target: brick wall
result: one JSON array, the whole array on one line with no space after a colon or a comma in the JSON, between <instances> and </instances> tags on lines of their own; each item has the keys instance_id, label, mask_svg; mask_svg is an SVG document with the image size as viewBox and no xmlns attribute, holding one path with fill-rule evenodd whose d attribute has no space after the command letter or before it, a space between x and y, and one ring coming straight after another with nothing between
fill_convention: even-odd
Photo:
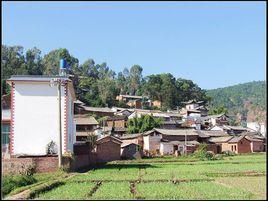
<instances>
[{"instance_id":1,"label":"brick wall","mask_svg":"<svg viewBox=\"0 0 268 201\"><path fill-rule=\"evenodd\" d=\"M251 146L250 144L251 142L245 138L244 138L237 143L238 147L238 153L251 153Z\"/></svg>"},{"instance_id":2,"label":"brick wall","mask_svg":"<svg viewBox=\"0 0 268 201\"><path fill-rule=\"evenodd\" d=\"M113 142L111 141L107 141L109 142L102 143L97 145L96 151L97 153L97 162L106 162L116 160L120 160L121 156L120 155L121 149L121 145Z\"/></svg>"},{"instance_id":3,"label":"brick wall","mask_svg":"<svg viewBox=\"0 0 268 201\"><path fill-rule=\"evenodd\" d=\"M58 160L57 156L41 156L35 157L37 156L31 156L33 157L14 158L6 159L2 159L2 170L3 174L16 174L25 172L30 166L35 166L35 172L39 173L46 172L52 172L57 170L58 166Z\"/></svg>"}]
</instances>

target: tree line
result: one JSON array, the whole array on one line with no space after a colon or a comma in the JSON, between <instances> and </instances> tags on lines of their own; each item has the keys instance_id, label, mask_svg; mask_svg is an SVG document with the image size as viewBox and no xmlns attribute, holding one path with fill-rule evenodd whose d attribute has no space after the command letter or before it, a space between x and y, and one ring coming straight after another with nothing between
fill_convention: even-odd
<instances>
[{"instance_id":1,"label":"tree line","mask_svg":"<svg viewBox=\"0 0 268 201\"><path fill-rule=\"evenodd\" d=\"M162 109L174 109L182 106L182 102L193 99L202 100L208 103L212 99L206 95L206 91L202 89L191 80L180 78L176 78L170 73L155 74L147 76L142 76L143 68L139 65L134 65L129 68L125 68L121 71L117 73L110 68L105 61L97 65L91 57L81 64L78 59L74 56L65 48L59 48L51 51L43 56L41 50L36 47L29 49L25 52L23 46L10 46L2 45L2 55L1 59L2 73L2 90L3 94L9 93L9 89L5 81L12 75L57 75L59 70L59 62L62 58L66 60L68 65L67 73L74 76L72 76L77 98L88 105L97 107L112 106L126 106L124 103L116 101L116 96L120 94L139 95L147 96L153 100L160 100L162 103Z\"/></svg>"}]
</instances>

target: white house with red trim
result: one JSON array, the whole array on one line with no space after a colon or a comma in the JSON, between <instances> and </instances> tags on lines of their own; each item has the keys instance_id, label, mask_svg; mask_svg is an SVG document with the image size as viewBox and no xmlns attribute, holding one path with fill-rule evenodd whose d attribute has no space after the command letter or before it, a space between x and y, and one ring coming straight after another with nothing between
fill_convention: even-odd
<instances>
[{"instance_id":1,"label":"white house with red trim","mask_svg":"<svg viewBox=\"0 0 268 201\"><path fill-rule=\"evenodd\" d=\"M50 86L50 82L53 78L62 79L61 92L61 101L62 143L62 153L73 151L73 145L75 141L74 110L75 93L72 82L67 76L13 76L6 81L11 87L11 121L9 149L11 155L46 155L46 146L50 141L54 141L58 147L59 143L59 129L58 88Z\"/></svg>"}]
</instances>

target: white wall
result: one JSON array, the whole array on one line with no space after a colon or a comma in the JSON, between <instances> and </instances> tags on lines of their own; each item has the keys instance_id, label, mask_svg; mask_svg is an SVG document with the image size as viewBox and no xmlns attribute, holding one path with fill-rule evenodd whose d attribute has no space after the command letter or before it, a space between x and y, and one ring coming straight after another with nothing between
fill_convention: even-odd
<instances>
[{"instance_id":1,"label":"white wall","mask_svg":"<svg viewBox=\"0 0 268 201\"><path fill-rule=\"evenodd\" d=\"M35 155L42 154L46 154L46 146L51 140L55 141L57 145L59 144L58 129L58 108L57 91L57 87L50 87L48 83L21 83L15 82L14 101L14 154L31 154ZM61 91L62 97L61 101L62 107L62 144L62 151L64 151L64 106L65 102L64 93L64 88L63 86Z\"/></svg>"},{"instance_id":2,"label":"white wall","mask_svg":"<svg viewBox=\"0 0 268 201\"><path fill-rule=\"evenodd\" d=\"M160 154L163 155L169 155L173 154L173 145L171 144L164 143L160 143Z\"/></svg>"}]
</instances>

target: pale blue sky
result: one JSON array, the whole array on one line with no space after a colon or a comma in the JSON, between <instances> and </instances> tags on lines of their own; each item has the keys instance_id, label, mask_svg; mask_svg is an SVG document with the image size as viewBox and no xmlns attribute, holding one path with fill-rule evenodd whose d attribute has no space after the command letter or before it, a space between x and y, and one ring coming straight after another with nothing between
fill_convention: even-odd
<instances>
[{"instance_id":1,"label":"pale blue sky","mask_svg":"<svg viewBox=\"0 0 268 201\"><path fill-rule=\"evenodd\" d=\"M117 72L122 71L124 67L130 67L136 63L143 67L143 76L166 72L171 73L176 77L180 77L192 80L202 88L207 89L222 87L257 80L266 80L266 2L137 2L2 2L2 44L9 45L21 45L27 49L37 46L45 54L54 49L61 47L67 48L73 56L77 57L82 64L87 58L93 58L96 63L107 62L108 66Z\"/></svg>"}]
</instances>

